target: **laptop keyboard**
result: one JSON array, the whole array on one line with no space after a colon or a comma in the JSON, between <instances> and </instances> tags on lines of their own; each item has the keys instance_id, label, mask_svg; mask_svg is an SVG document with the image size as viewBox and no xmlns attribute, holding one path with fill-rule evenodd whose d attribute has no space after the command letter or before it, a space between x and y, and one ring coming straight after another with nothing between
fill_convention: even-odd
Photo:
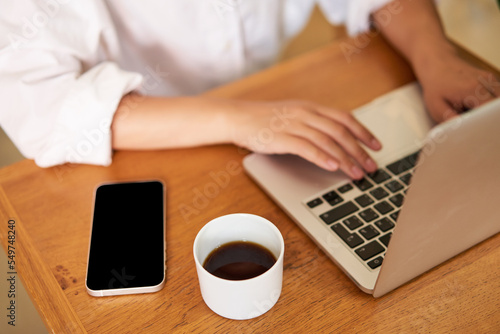
<instances>
[{"instance_id":1,"label":"laptop keyboard","mask_svg":"<svg viewBox=\"0 0 500 334\"><path fill-rule=\"evenodd\" d=\"M305 202L311 211L321 219L358 257L365 264L372 269L376 269L381 265L395 225L401 207L418 157L418 152L415 152L382 168L360 180L352 181L328 191L311 200Z\"/></svg>"}]
</instances>

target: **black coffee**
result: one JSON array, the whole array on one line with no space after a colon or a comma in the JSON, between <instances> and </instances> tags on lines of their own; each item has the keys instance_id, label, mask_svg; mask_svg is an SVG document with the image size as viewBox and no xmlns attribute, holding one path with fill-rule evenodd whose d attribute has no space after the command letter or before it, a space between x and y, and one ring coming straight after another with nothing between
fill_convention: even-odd
<instances>
[{"instance_id":1,"label":"black coffee","mask_svg":"<svg viewBox=\"0 0 500 334\"><path fill-rule=\"evenodd\" d=\"M220 246L212 251L208 256L203 265L206 270L214 275L224 279L233 280L242 280L252 278L262 274L272 267L277 260L269 250L262 246L252 242L240 241L235 241Z\"/></svg>"}]
</instances>

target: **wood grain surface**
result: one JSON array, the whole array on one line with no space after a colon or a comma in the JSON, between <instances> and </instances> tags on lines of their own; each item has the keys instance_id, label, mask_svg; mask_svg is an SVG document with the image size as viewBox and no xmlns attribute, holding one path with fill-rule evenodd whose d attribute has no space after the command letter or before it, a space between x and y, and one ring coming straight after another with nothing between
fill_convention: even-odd
<instances>
[{"instance_id":1,"label":"wood grain surface","mask_svg":"<svg viewBox=\"0 0 500 334\"><path fill-rule=\"evenodd\" d=\"M358 333L500 333L500 236L496 235L385 296L377 299L360 291L291 220L257 186L244 172L241 163L247 152L231 145L218 145L208 147L162 151L123 151L115 153L112 166L64 165L42 170L28 159L0 170L0 234L3 246L7 250L7 220L15 219L17 231L17 269L30 295L50 331L56 333ZM85 288L85 275L90 232L93 195L96 186L102 182L146 179L162 179L167 187L167 281L162 291L150 294L98 298L89 296ZM192 252L194 238L202 226L215 217L236 212L252 213L265 217L277 225L285 240L285 250L283 289L279 301L269 312L257 318L244 321L228 320L213 313L204 303L200 293ZM367 36L364 41L344 39L229 85L218 88L207 94L216 97L261 100L290 99L307 99L329 106L350 110L414 79L410 67L379 36ZM137 253L149 239L148 231L137 221Z\"/></svg>"}]
</instances>

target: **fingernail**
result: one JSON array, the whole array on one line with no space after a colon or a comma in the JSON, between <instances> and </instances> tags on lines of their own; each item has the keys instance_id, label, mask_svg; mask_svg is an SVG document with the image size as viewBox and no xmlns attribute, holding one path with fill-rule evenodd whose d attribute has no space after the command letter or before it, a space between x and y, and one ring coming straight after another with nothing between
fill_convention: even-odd
<instances>
[{"instance_id":1,"label":"fingernail","mask_svg":"<svg viewBox=\"0 0 500 334\"><path fill-rule=\"evenodd\" d=\"M339 165L336 161L332 160L328 160L327 163L327 165L330 170L334 171L338 170L339 166Z\"/></svg>"},{"instance_id":2,"label":"fingernail","mask_svg":"<svg viewBox=\"0 0 500 334\"><path fill-rule=\"evenodd\" d=\"M371 171L375 171L377 168L377 163L376 165L375 161L370 158L368 158L365 163L366 170Z\"/></svg>"},{"instance_id":3,"label":"fingernail","mask_svg":"<svg viewBox=\"0 0 500 334\"><path fill-rule=\"evenodd\" d=\"M351 169L352 174L355 179L359 179L363 177L364 173L363 172L359 167L355 166L354 165Z\"/></svg>"},{"instance_id":4,"label":"fingernail","mask_svg":"<svg viewBox=\"0 0 500 334\"><path fill-rule=\"evenodd\" d=\"M375 138L374 137L371 141L372 147L373 149L377 149L376 150L381 148L382 146L380 142Z\"/></svg>"}]
</instances>

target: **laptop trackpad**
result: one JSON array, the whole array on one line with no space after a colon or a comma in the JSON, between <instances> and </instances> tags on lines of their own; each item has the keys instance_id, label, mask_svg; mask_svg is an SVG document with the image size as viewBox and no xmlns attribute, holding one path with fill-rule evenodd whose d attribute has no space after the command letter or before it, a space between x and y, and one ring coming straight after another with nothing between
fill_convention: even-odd
<instances>
[{"instance_id":1,"label":"laptop trackpad","mask_svg":"<svg viewBox=\"0 0 500 334\"><path fill-rule=\"evenodd\" d=\"M383 148L379 152L369 151L373 158L380 164L384 164L397 158L404 154L412 152L421 147L427 133L435 124L428 114L423 101L420 88L418 84L414 83L405 86L379 98L364 106L354 111L354 115L359 121L367 126L377 138L381 141Z\"/></svg>"}]
</instances>

